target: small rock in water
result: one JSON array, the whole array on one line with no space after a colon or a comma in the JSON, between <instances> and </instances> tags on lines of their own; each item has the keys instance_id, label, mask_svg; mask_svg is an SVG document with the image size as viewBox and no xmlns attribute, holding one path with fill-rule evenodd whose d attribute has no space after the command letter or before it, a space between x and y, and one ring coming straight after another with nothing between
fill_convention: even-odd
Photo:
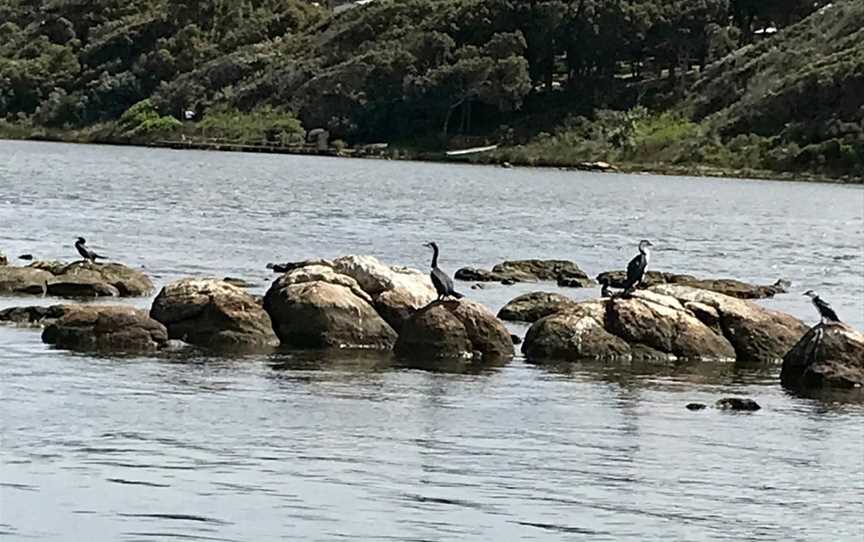
<instances>
[{"instance_id":1,"label":"small rock in water","mask_svg":"<svg viewBox=\"0 0 864 542\"><path fill-rule=\"evenodd\" d=\"M516 284L517 281L513 279L505 279L500 282L500 283L507 286Z\"/></svg>"},{"instance_id":2,"label":"small rock in water","mask_svg":"<svg viewBox=\"0 0 864 542\"><path fill-rule=\"evenodd\" d=\"M34 258L32 254L23 254L19 256L18 255L18 259L28 261L32 261Z\"/></svg>"},{"instance_id":3,"label":"small rock in water","mask_svg":"<svg viewBox=\"0 0 864 542\"><path fill-rule=\"evenodd\" d=\"M471 285L471 289L475 290L482 289L486 289L486 285L484 284L478 283Z\"/></svg>"},{"instance_id":4,"label":"small rock in water","mask_svg":"<svg viewBox=\"0 0 864 542\"><path fill-rule=\"evenodd\" d=\"M753 400L748 398L742 398L731 397L727 398L722 398L716 402L716 407L720 409L742 411L756 411L761 409L761 406Z\"/></svg>"},{"instance_id":5,"label":"small rock in water","mask_svg":"<svg viewBox=\"0 0 864 542\"><path fill-rule=\"evenodd\" d=\"M501 163L501 167L507 169L509 169L513 167L511 163L506 161Z\"/></svg>"},{"instance_id":6,"label":"small rock in water","mask_svg":"<svg viewBox=\"0 0 864 542\"><path fill-rule=\"evenodd\" d=\"M562 277L557 280L557 285L561 287L578 288L585 288L593 286L594 282L590 279L577 277Z\"/></svg>"},{"instance_id":7,"label":"small rock in water","mask_svg":"<svg viewBox=\"0 0 864 542\"><path fill-rule=\"evenodd\" d=\"M707 408L707 405L700 403L690 403L686 405L686 409L693 411L703 410L703 409Z\"/></svg>"},{"instance_id":8,"label":"small rock in water","mask_svg":"<svg viewBox=\"0 0 864 542\"><path fill-rule=\"evenodd\" d=\"M513 334L509 335L511 336L512 343L515 345L521 344L522 343L522 339L517 335Z\"/></svg>"}]
</instances>

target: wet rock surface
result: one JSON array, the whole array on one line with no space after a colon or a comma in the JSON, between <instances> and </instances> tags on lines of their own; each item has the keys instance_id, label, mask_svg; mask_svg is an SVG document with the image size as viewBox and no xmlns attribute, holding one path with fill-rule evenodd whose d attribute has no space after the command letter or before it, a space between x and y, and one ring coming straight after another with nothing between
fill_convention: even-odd
<instances>
[{"instance_id":1,"label":"wet rock surface","mask_svg":"<svg viewBox=\"0 0 864 542\"><path fill-rule=\"evenodd\" d=\"M722 410L745 411L757 411L761 409L761 406L755 401L749 398L728 397L720 399L715 403L715 407Z\"/></svg>"},{"instance_id":2,"label":"wet rock surface","mask_svg":"<svg viewBox=\"0 0 864 542\"><path fill-rule=\"evenodd\" d=\"M129 307L98 305L74 305L58 319L46 327L42 334L43 342L65 349L80 351L135 353L151 353L162 349L168 345L168 333L163 325L149 317L146 311Z\"/></svg>"},{"instance_id":3,"label":"wet rock surface","mask_svg":"<svg viewBox=\"0 0 864 542\"><path fill-rule=\"evenodd\" d=\"M820 324L808 330L784 357L781 373L781 382L786 388L801 389L830 387L839 388L864 388L864 333L844 324Z\"/></svg>"},{"instance_id":4,"label":"wet rock surface","mask_svg":"<svg viewBox=\"0 0 864 542\"><path fill-rule=\"evenodd\" d=\"M37 326L50 323L59 318L75 306L58 304L49 306L34 306L12 307L0 310L0 322L11 324L29 326Z\"/></svg>"}]
</instances>

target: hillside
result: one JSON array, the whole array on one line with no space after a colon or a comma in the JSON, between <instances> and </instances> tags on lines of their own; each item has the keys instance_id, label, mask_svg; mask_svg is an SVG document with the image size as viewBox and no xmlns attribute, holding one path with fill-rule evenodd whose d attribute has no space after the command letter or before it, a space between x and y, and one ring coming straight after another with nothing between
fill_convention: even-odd
<instances>
[{"instance_id":1,"label":"hillside","mask_svg":"<svg viewBox=\"0 0 864 542\"><path fill-rule=\"evenodd\" d=\"M8 136L139 142L182 138L287 146L302 144L308 130L321 128L350 145L381 141L427 155L441 148L490 142L503 144L502 150L480 159L530 164L569 165L579 161L603 159L650 169L705 166L739 170L803 171L836 176L864 177L862 139L864 2L844 0L830 4L800 0L754 2L746 0L376 0L347 9L299 0L186 1L150 0L129 3L101 0L97 9L82 0L0 0L0 91L0 132ZM767 38L765 28L780 30Z\"/></svg>"}]
</instances>

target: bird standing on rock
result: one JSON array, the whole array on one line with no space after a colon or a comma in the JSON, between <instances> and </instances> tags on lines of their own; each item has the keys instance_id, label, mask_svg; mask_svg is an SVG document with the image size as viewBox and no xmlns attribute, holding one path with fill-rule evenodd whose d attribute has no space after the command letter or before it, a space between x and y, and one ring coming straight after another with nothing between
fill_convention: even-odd
<instances>
[{"instance_id":1,"label":"bird standing on rock","mask_svg":"<svg viewBox=\"0 0 864 542\"><path fill-rule=\"evenodd\" d=\"M841 322L836 313L830 305L830 304L819 297L817 293L812 290L808 290L803 295L810 297L811 301L816 308L820 315L822 324L829 323L839 323Z\"/></svg>"},{"instance_id":2,"label":"bird standing on rock","mask_svg":"<svg viewBox=\"0 0 864 542\"><path fill-rule=\"evenodd\" d=\"M424 244L425 247L432 248L433 254L430 277L438 295L439 301L447 297L453 297L457 299L464 298L463 294L456 292L454 286L452 279L443 271L437 265L439 249L435 241Z\"/></svg>"},{"instance_id":3,"label":"bird standing on rock","mask_svg":"<svg viewBox=\"0 0 864 542\"><path fill-rule=\"evenodd\" d=\"M649 240L641 240L638 246L639 254L630 261L627 268L627 275L624 287L624 294L629 293L641 283L644 277L650 258L649 247L654 246Z\"/></svg>"},{"instance_id":4,"label":"bird standing on rock","mask_svg":"<svg viewBox=\"0 0 864 542\"><path fill-rule=\"evenodd\" d=\"M102 256L97 254L93 251L86 247L86 241L83 237L79 237L75 243L75 247L84 260L94 264L97 259L107 259Z\"/></svg>"}]
</instances>

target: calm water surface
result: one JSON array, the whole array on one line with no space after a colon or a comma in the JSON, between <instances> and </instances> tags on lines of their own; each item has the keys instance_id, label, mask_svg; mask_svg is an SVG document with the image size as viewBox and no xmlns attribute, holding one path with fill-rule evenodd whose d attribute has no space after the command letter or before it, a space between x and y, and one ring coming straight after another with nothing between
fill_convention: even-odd
<instances>
[{"instance_id":1,"label":"calm water surface","mask_svg":"<svg viewBox=\"0 0 864 542\"><path fill-rule=\"evenodd\" d=\"M862 540L864 532L864 404L846 396L807 398L786 394L778 385L778 366L705 365L533 367L520 358L503 367L466 374L399 369L371 357L282 354L231 359L182 354L165 358L101 357L50 350L33 330L0 327L0 537L10 540L684 540ZM488 266L506 258L541 257L573 259L590 274L624 266L642 237L657 244L653 268L705 276L727 276L760 283L787 278L794 292L764 303L812 322L815 313L799 292L815 288L855 327L864 327L864 189L850 186L583 173L265 155L229 154L0 141L0 250L13 257L26 252L43 259L76 257L71 244L79 234L114 259L145 268L160 283L191 274L243 277L266 289L266 262L366 252L389 262L425 268L429 256L420 244L435 239L442 247L441 267ZM764 406L752 415L686 411L688 401L711 402L726 395L748 395ZM524 285L476 290L461 288L495 310L520 293L554 285ZM33 303L33 298L0 298L0 307ZM569 290L578 299L598 294L591 290Z\"/></svg>"}]
</instances>

